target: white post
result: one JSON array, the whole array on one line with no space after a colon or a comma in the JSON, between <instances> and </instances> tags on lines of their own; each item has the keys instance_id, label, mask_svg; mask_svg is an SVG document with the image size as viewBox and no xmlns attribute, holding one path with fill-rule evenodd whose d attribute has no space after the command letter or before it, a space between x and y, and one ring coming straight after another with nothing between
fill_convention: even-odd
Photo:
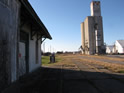
<instances>
[{"instance_id":1,"label":"white post","mask_svg":"<svg viewBox=\"0 0 124 93\"><path fill-rule=\"evenodd\" d=\"M96 42L96 51L97 55L99 52L99 48L101 45L101 39L99 34L100 30L95 30Z\"/></svg>"},{"instance_id":2,"label":"white post","mask_svg":"<svg viewBox=\"0 0 124 93\"><path fill-rule=\"evenodd\" d=\"M43 45L44 51L45 54L45 41Z\"/></svg>"},{"instance_id":3,"label":"white post","mask_svg":"<svg viewBox=\"0 0 124 93\"><path fill-rule=\"evenodd\" d=\"M98 55L98 48L99 44L98 37L98 30L95 30L96 42L96 52Z\"/></svg>"}]
</instances>

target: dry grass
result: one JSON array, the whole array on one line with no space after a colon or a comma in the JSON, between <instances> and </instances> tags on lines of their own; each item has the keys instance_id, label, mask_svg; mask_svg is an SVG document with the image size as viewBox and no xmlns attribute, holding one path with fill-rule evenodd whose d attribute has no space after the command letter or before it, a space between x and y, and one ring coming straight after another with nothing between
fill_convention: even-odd
<instances>
[{"instance_id":1,"label":"dry grass","mask_svg":"<svg viewBox=\"0 0 124 93\"><path fill-rule=\"evenodd\" d=\"M96 58L101 59L106 59L114 61L119 61L124 62L124 59L122 58L113 57L109 57L102 55L97 56L99 55L82 55L84 56Z\"/></svg>"},{"instance_id":2,"label":"dry grass","mask_svg":"<svg viewBox=\"0 0 124 93\"><path fill-rule=\"evenodd\" d=\"M63 61L59 63L63 63L63 66L65 64L69 65L67 64L73 64L72 61L74 59L80 62L82 62L86 64L90 64L93 65L91 64L98 65L104 67L104 68L109 70L115 72L123 73L124 71L124 65L113 63L104 62L100 61L90 60L92 59L87 59L83 58L85 59L80 59L75 55L60 55L60 56L63 60ZM124 59L120 58L114 58L103 56L98 56L94 55L96 56L92 55L87 57L91 57L99 59L103 59L115 61L124 61ZM87 55L82 55L85 56Z\"/></svg>"},{"instance_id":3,"label":"dry grass","mask_svg":"<svg viewBox=\"0 0 124 93\"><path fill-rule=\"evenodd\" d=\"M104 62L100 61L96 61L91 59L85 58L81 59L78 57L82 55L76 55L64 54L60 54L62 55L57 55L57 58L60 59L62 59L57 62L58 63L51 64L51 66L54 65L55 66L56 65L60 65L64 67L65 68L69 67L70 68L75 68L75 64L71 61L75 60L79 62L80 62L91 65L93 64L94 65L98 65L104 67L104 68L114 72L124 73L124 65L113 63ZM89 57L93 57L99 59L104 59L118 61L123 61L123 59L119 58L111 58L104 56L88 56ZM87 55L84 55L82 56L86 56Z\"/></svg>"},{"instance_id":4,"label":"dry grass","mask_svg":"<svg viewBox=\"0 0 124 93\"><path fill-rule=\"evenodd\" d=\"M72 62L72 58L75 57L73 55L69 55L61 54L62 55L57 55L57 58L62 59L60 61L54 64L55 65L62 65L64 67L74 67L76 65Z\"/></svg>"},{"instance_id":5,"label":"dry grass","mask_svg":"<svg viewBox=\"0 0 124 93\"><path fill-rule=\"evenodd\" d=\"M123 68L124 70L124 65L114 63L110 63L106 62L98 61L87 59L80 59L82 63L83 62L90 64L94 64L102 66L105 68L110 70L114 72L124 71ZM100 57L99 56L99 58L100 58ZM102 56L102 58L103 58L103 57Z\"/></svg>"}]
</instances>

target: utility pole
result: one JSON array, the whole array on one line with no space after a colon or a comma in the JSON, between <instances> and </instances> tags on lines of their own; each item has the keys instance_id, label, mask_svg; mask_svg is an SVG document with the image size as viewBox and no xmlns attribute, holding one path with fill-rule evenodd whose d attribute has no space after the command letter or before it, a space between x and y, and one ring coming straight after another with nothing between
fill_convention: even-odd
<instances>
[{"instance_id":1,"label":"utility pole","mask_svg":"<svg viewBox=\"0 0 124 93\"><path fill-rule=\"evenodd\" d=\"M51 44L50 46L50 54L51 52Z\"/></svg>"}]
</instances>

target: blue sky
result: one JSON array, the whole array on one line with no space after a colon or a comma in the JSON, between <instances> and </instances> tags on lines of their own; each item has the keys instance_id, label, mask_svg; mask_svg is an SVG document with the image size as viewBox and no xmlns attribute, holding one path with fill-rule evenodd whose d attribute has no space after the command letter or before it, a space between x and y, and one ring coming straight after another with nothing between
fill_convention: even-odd
<instances>
[{"instance_id":1,"label":"blue sky","mask_svg":"<svg viewBox=\"0 0 124 93\"><path fill-rule=\"evenodd\" d=\"M78 49L81 44L81 36L80 23L84 21L84 19L88 16L90 16L90 2L93 0L29 0L29 1L36 12L48 30L51 35L53 39L51 40L45 40L45 51L50 51L50 47L51 47L51 51L73 51L78 50ZM124 0L100 0L101 2L101 13L103 17L103 24L104 38L104 42L110 45L111 43L112 45L115 41L116 40L124 39Z\"/></svg>"}]
</instances>

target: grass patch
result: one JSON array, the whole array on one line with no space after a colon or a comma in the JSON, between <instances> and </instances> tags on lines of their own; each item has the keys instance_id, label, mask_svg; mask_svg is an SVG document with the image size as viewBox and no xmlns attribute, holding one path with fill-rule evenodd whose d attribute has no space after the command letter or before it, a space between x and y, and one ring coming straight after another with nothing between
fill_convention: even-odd
<instances>
[{"instance_id":1,"label":"grass patch","mask_svg":"<svg viewBox=\"0 0 124 93\"><path fill-rule=\"evenodd\" d=\"M54 63L50 63L50 56L42 56L42 60L41 58L42 62L42 65L47 65L54 64ZM61 60L61 58L57 56L55 56L55 63L60 62Z\"/></svg>"},{"instance_id":2,"label":"grass patch","mask_svg":"<svg viewBox=\"0 0 124 93\"><path fill-rule=\"evenodd\" d=\"M48 56L42 56L42 60L41 58L42 62L42 65L46 65L49 64L50 60L50 57Z\"/></svg>"},{"instance_id":3,"label":"grass patch","mask_svg":"<svg viewBox=\"0 0 124 93\"><path fill-rule=\"evenodd\" d=\"M124 70L120 70L120 71L117 72L119 73L124 73Z\"/></svg>"}]
</instances>

